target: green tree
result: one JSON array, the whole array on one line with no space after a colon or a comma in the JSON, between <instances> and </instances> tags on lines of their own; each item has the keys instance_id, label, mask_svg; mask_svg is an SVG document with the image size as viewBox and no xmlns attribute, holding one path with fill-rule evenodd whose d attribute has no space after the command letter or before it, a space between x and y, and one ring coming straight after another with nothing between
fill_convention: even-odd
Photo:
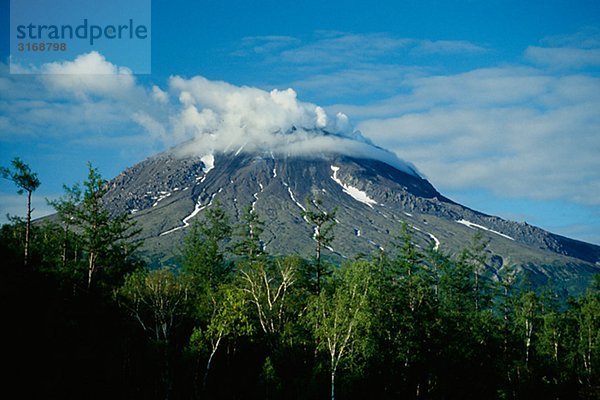
<instances>
[{"instance_id":1,"label":"green tree","mask_svg":"<svg viewBox=\"0 0 600 400\"><path fill-rule=\"evenodd\" d=\"M489 296L486 295L485 287L482 284L482 276L485 271L487 259L486 249L488 245L488 241L484 240L482 234L479 230L473 237L471 245L463 250L460 256L459 261L471 267L473 272L473 279L474 283L473 287L475 307L475 311L479 311L482 306L482 300L489 300Z\"/></svg>"},{"instance_id":2,"label":"green tree","mask_svg":"<svg viewBox=\"0 0 600 400\"><path fill-rule=\"evenodd\" d=\"M243 257L245 262L252 264L265 256L264 248L260 237L264 230L264 222L261 220L253 209L251 205L247 205L242 216L242 221L238 226L235 233L239 240L234 244L233 249L234 254Z\"/></svg>"},{"instance_id":3,"label":"green tree","mask_svg":"<svg viewBox=\"0 0 600 400\"><path fill-rule=\"evenodd\" d=\"M600 361L600 287L594 286L586 292L584 296L577 301L576 307L577 337L575 338L577 345L577 355L582 366L580 376L590 394L594 385L600 385L600 374L598 366Z\"/></svg>"},{"instance_id":4,"label":"green tree","mask_svg":"<svg viewBox=\"0 0 600 400\"><path fill-rule=\"evenodd\" d=\"M342 361L361 351L366 346L368 328L370 323L370 309L368 299L371 276L371 264L364 261L355 261L335 271L332 284L313 299L308 316L314 331L314 335L318 340L318 349L325 352L329 357L331 400L335 399L335 389L336 375Z\"/></svg>"},{"instance_id":5,"label":"green tree","mask_svg":"<svg viewBox=\"0 0 600 400\"><path fill-rule=\"evenodd\" d=\"M321 290L321 280L323 273L323 269L321 257L322 249L330 245L334 238L333 229L336 223L335 215L337 210L335 209L329 213L323 208L321 199L315 199L311 200L307 198L305 202L306 206L302 213L304 219L313 226L313 238L316 242L315 249L315 268L316 294L318 295Z\"/></svg>"},{"instance_id":6,"label":"green tree","mask_svg":"<svg viewBox=\"0 0 600 400\"><path fill-rule=\"evenodd\" d=\"M169 342L173 328L177 325L187 309L187 302L189 295L189 284L168 267L155 270L139 269L127 275L123 285L115 291L115 295L120 305L130 313L150 338L157 342Z\"/></svg>"},{"instance_id":7,"label":"green tree","mask_svg":"<svg viewBox=\"0 0 600 400\"><path fill-rule=\"evenodd\" d=\"M227 215L217 201L212 207L207 209L202 220L193 224L191 229L185 236L182 251L182 267L183 273L190 277L199 295L204 296L217 288L228 280L232 271L230 263L225 260L224 251L225 243L230 239L231 229Z\"/></svg>"},{"instance_id":8,"label":"green tree","mask_svg":"<svg viewBox=\"0 0 600 400\"><path fill-rule=\"evenodd\" d=\"M65 268L69 260L68 254L73 253L73 262L77 263L78 251L80 247L78 241L79 235L71 230L76 220L76 216L81 198L81 191L79 185L74 185L70 187L63 185L65 193L60 199L51 201L47 200L48 204L54 208L58 215L63 228L63 238L61 246L62 254L61 259L63 268ZM70 243L75 244L73 249L68 248Z\"/></svg>"},{"instance_id":9,"label":"green tree","mask_svg":"<svg viewBox=\"0 0 600 400\"><path fill-rule=\"evenodd\" d=\"M24 163L19 157L12 159L12 170L5 167L0 167L0 175L4 178L12 181L18 188L17 193L20 195L27 192L27 203L26 224L24 250L24 265L27 266L29 258L29 253L31 234L31 215L33 210L31 205L32 195L35 190L40 186L40 182L37 176L37 173L32 172L28 164Z\"/></svg>"},{"instance_id":10,"label":"green tree","mask_svg":"<svg viewBox=\"0 0 600 400\"><path fill-rule=\"evenodd\" d=\"M255 309L259 325L272 346L277 336L281 332L288 317L289 293L296 280L297 268L293 258L285 258L272 261L263 260L242 266L239 270L239 286Z\"/></svg>"},{"instance_id":11,"label":"green tree","mask_svg":"<svg viewBox=\"0 0 600 400\"><path fill-rule=\"evenodd\" d=\"M533 290L527 290L520 295L515 306L516 321L516 326L517 334L524 343L524 360L526 369L530 367L530 361L533 345L534 335L537 331L539 322L540 312L540 303L538 295Z\"/></svg>"},{"instance_id":12,"label":"green tree","mask_svg":"<svg viewBox=\"0 0 600 400\"><path fill-rule=\"evenodd\" d=\"M52 202L66 227L69 223L74 226L80 238L82 249L86 255L87 288L90 289L95 276L99 270L113 268L123 265L123 263L142 243L132 243L131 239L141 231L135 228L135 222L130 220L127 214L112 216L103 204L102 199L107 191L107 182L102 178L97 169L88 162L88 177L83 183L83 189L77 184L71 187L65 187L66 194L61 200Z\"/></svg>"},{"instance_id":13,"label":"green tree","mask_svg":"<svg viewBox=\"0 0 600 400\"><path fill-rule=\"evenodd\" d=\"M190 340L190 345L192 349L199 351L208 350L208 357L202 381L203 390L206 388L208 375L215 355L224 340L230 339L234 340L239 337L252 334L253 330L251 322L246 311L247 303L245 298L240 290L234 286L228 285L222 285L213 297L218 300L214 303L213 312L204 328L198 326L194 328Z\"/></svg>"},{"instance_id":14,"label":"green tree","mask_svg":"<svg viewBox=\"0 0 600 400\"><path fill-rule=\"evenodd\" d=\"M174 328L180 324L188 309L189 291L189 283L170 268L162 268L157 270L139 269L127 275L123 285L114 291L114 295L119 305L127 311L139 324L148 337L163 349L163 379L165 387L166 396L168 399L172 386L171 365L169 361L171 356L169 350L171 343Z\"/></svg>"}]
</instances>

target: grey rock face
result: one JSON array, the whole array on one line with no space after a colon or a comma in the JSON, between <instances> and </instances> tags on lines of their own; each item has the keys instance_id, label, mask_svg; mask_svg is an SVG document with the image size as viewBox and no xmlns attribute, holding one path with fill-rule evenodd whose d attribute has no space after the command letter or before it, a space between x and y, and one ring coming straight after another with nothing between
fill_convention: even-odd
<instances>
[{"instance_id":1,"label":"grey rock face","mask_svg":"<svg viewBox=\"0 0 600 400\"><path fill-rule=\"evenodd\" d=\"M169 151L150 158L128 169L111 181L109 192L104 200L113 212L130 212L144 229L142 234L148 254L156 257L169 258L181 240L189 225L202 217L202 212L217 200L229 214L232 223L236 223L246 205L251 204L265 224L264 242L270 255L297 253L307 256L313 253L312 227L302 218L301 212L307 198L319 198L327 210L337 209L335 238L327 255L338 259L351 258L360 253L369 254L382 248L390 249L404 222L412 228L416 244L424 248L433 247L446 253L455 254L469 244L475 232L480 231L489 242L490 267L497 270L514 266L541 266L535 272L552 276L548 266L571 266L569 271L579 270L588 275L600 271L600 247L556 235L525 223L517 223L481 213L460 205L440 194L427 180L408 174L380 161L333 155L317 155L313 158L276 156L269 154L214 154L214 168L201 160L201 156L180 158Z\"/></svg>"}]
</instances>

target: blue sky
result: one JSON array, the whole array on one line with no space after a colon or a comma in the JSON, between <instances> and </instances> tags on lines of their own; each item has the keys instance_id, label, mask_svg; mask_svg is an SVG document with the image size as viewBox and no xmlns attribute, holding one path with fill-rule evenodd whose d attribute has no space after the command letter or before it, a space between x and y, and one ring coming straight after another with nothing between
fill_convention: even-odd
<instances>
[{"instance_id":1,"label":"blue sky","mask_svg":"<svg viewBox=\"0 0 600 400\"><path fill-rule=\"evenodd\" d=\"M176 98L192 87L194 76L267 90L294 88L299 101L320 105L331 115L342 111L365 136L411 162L445 195L470 207L491 214L534 224L556 233L600 244L600 3L596 1L524 1L500 0L440 1L424 0L367 2L349 1L152 1L152 73L148 75L121 75L97 79L10 75L8 71L9 39L9 0L0 0L0 164L7 165L14 156L21 156L40 176L42 185L36 194L38 215L48 211L43 199L60 196L62 184L82 180L88 159L98 166L105 177L111 178L130 165L186 137L173 134ZM0 214L23 214L23 202L8 181L0 183ZM118 70L118 62L108 56L67 64L74 68L100 67ZM168 103L168 117L154 120L147 117L164 113ZM211 85L218 91L225 86Z\"/></svg>"}]
</instances>

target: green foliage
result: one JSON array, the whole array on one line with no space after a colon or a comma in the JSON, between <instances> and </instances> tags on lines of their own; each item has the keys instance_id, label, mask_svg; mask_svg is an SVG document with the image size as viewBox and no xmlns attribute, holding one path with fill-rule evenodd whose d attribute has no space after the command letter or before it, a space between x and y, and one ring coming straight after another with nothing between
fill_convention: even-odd
<instances>
[{"instance_id":1,"label":"green foliage","mask_svg":"<svg viewBox=\"0 0 600 400\"><path fill-rule=\"evenodd\" d=\"M322 274L321 290L315 290L315 256L267 257L260 238L264 224L249 207L232 246L227 214L215 202L188 231L181 252L182 269L164 268L153 270L141 267L133 271L131 233L136 231L126 217L109 215L101 201L107 185L91 165L86 182L66 189L65 198L53 203L59 213L60 221L35 224L32 230L28 269L22 268L26 220L15 219L0 228L0 255L4 264L0 271L1 312L10 323L8 346L18 354L7 358L7 363L27 380L18 390L33 390L32 378L41 389L29 397L73 398L85 393L98 398L255 398L316 399L331 395L343 398L513 399L546 398L600 399L600 276L581 297L564 300L551 286L545 291L533 291L518 285L515 269L505 266L490 275L489 250L479 239L457 258L415 245L408 225L403 227L397 244L392 249L333 268L331 274ZM334 218L314 202L305 217L322 228ZM90 254L94 253L93 285L107 290L79 291L89 278ZM332 231L320 230L322 246Z\"/></svg>"},{"instance_id":2,"label":"green foliage","mask_svg":"<svg viewBox=\"0 0 600 400\"><path fill-rule=\"evenodd\" d=\"M331 376L331 398L335 398L335 380L337 371L342 361L352 357L360 356L366 347L368 339L367 333L371 322L371 317L368 296L371 283L371 263L364 261L355 261L337 270L328 286L312 300L308 317L314 331L314 335L317 340L317 349L324 352L328 356Z\"/></svg>"},{"instance_id":3,"label":"green foliage","mask_svg":"<svg viewBox=\"0 0 600 400\"><path fill-rule=\"evenodd\" d=\"M115 291L115 297L120 305L130 313L150 337L157 342L168 342L171 337L172 330L180 321L187 311L189 290L188 283L172 270L168 268L162 268L157 270L140 269L127 275L123 285Z\"/></svg>"},{"instance_id":4,"label":"green foliage","mask_svg":"<svg viewBox=\"0 0 600 400\"><path fill-rule=\"evenodd\" d=\"M55 207L64 226L66 236L71 226L74 230L82 253L81 261L75 263L74 267L85 271L87 278L86 283L88 290L91 286L97 273L102 270L106 276L114 275L117 279L125 271L119 271L120 267L127 266L122 261L127 259L141 244L140 242L134 243L130 240L140 232L127 214L111 215L102 203L102 199L107 190L106 182L92 165L88 162L88 177L83 183L83 188L78 184L65 188L65 196L59 200L50 203Z\"/></svg>"},{"instance_id":5,"label":"green foliage","mask_svg":"<svg viewBox=\"0 0 600 400\"><path fill-rule=\"evenodd\" d=\"M238 239L236 243L233 246L233 253L242 257L246 262L251 264L263 258L266 254L261 241L260 236L264 230L264 223L258 216L250 204L245 209L241 219L242 219L241 223L238 226L235 233Z\"/></svg>"},{"instance_id":6,"label":"green foliage","mask_svg":"<svg viewBox=\"0 0 600 400\"><path fill-rule=\"evenodd\" d=\"M275 341L290 317L288 310L289 296L292 288L296 281L296 264L293 257L273 260L262 260L249 264L242 265L238 270L239 278L238 285L253 307L257 321L262 331L270 341Z\"/></svg>"},{"instance_id":7,"label":"green foliage","mask_svg":"<svg viewBox=\"0 0 600 400\"><path fill-rule=\"evenodd\" d=\"M19 157L12 159L12 170L5 167L0 167L0 175L4 178L12 181L18 188L17 193L20 194L34 192L41 184L36 173L32 172L28 164L24 163Z\"/></svg>"},{"instance_id":8,"label":"green foliage","mask_svg":"<svg viewBox=\"0 0 600 400\"><path fill-rule=\"evenodd\" d=\"M308 197L305 202L306 206L302 213L303 219L313 226L313 238L316 244L315 249L314 284L315 288L315 292L318 296L321 290L321 281L323 276L329 273L323 264L321 255L324 248L330 245L334 238L333 228L335 227L336 221L335 216L338 209L328 212L323 208L322 202L319 198L311 200Z\"/></svg>"},{"instance_id":9,"label":"green foliage","mask_svg":"<svg viewBox=\"0 0 600 400\"><path fill-rule=\"evenodd\" d=\"M221 340L226 339L234 340L239 337L251 335L254 330L247 311L247 302L241 291L234 286L225 285L219 289L219 293L215 294L216 306L213 311L213 313L208 320L205 328L198 327L194 327L190 340L191 347L199 351L207 348L208 343L214 348L219 346Z\"/></svg>"},{"instance_id":10,"label":"green foliage","mask_svg":"<svg viewBox=\"0 0 600 400\"><path fill-rule=\"evenodd\" d=\"M31 172L31 168L18 157L12 160L13 171L5 167L0 167L0 175L4 178L12 181L18 188L17 193L20 195L27 192L27 204L26 225L25 230L23 252L24 250L24 265L27 266L29 259L29 251L31 235L31 215L32 211L31 203L32 193L41 185L36 173Z\"/></svg>"},{"instance_id":11,"label":"green foliage","mask_svg":"<svg viewBox=\"0 0 600 400\"><path fill-rule=\"evenodd\" d=\"M216 289L218 285L227 281L231 272L230 263L226 261L223 251L226 243L230 238L231 230L227 216L217 201L214 206L206 211L203 220L193 223L190 231L185 237L182 252L182 271L191 278L198 292L205 292Z\"/></svg>"}]
</instances>

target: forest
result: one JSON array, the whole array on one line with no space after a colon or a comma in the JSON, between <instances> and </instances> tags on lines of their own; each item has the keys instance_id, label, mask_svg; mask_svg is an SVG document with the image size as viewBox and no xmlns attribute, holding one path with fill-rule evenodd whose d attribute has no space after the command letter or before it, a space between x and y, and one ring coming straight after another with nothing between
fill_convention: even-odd
<instances>
[{"instance_id":1,"label":"forest","mask_svg":"<svg viewBox=\"0 0 600 400\"><path fill-rule=\"evenodd\" d=\"M335 235L335 210L325 210L317 199L307 199L303 219L314 228L314 254L280 256L267 254L260 236L266 222L249 205L241 223L233 224L216 201L187 230L184 243L176 250L178 263L151 269L140 255L139 230L127 215L111 215L101 202L108 185L91 163L85 181L65 188L64 197L51 203L57 214L38 221L31 220L31 197L41 183L28 165L15 158L10 168L1 168L2 176L14 182L27 212L26 218L11 217L0 229L0 292L4 331L5 394L17 393L19 398L102 399L364 399L600 399L600 275L577 297L560 297L552 287L534 288L510 266L497 275L489 275L485 239L475 234L472 245L454 256L414 245L409 228L399 225L394 247L335 264L320 254Z\"/></svg>"}]
</instances>

